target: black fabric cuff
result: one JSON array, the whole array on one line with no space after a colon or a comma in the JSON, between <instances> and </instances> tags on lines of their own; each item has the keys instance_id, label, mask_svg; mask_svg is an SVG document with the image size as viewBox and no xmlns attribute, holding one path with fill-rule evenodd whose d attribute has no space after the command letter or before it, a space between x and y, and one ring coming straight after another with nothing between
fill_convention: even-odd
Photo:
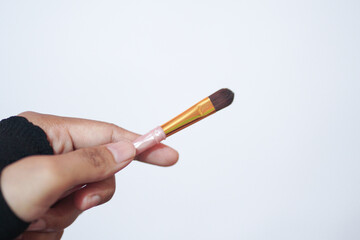
<instances>
[{"instance_id":1,"label":"black fabric cuff","mask_svg":"<svg viewBox=\"0 0 360 240\"><path fill-rule=\"evenodd\" d=\"M7 165L16 161L22 158L33 155L49 155L53 154L53 150L50 144L44 131L40 127L36 126L23 117L14 116L4 120L0 121L0 171Z\"/></svg>"},{"instance_id":2,"label":"black fabric cuff","mask_svg":"<svg viewBox=\"0 0 360 240\"><path fill-rule=\"evenodd\" d=\"M44 131L39 127L34 125L25 118L16 116L0 121L0 173L4 167L22 158L33 155L49 155L53 154L53 150ZM4 198L0 188L0 239L4 240L13 239L26 230L29 224L18 218L9 207Z\"/></svg>"}]
</instances>

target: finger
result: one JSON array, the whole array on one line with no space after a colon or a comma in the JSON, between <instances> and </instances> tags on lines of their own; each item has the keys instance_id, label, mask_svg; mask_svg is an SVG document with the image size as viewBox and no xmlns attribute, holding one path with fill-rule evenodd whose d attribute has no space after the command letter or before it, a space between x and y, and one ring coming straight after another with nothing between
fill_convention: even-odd
<instances>
[{"instance_id":1,"label":"finger","mask_svg":"<svg viewBox=\"0 0 360 240\"><path fill-rule=\"evenodd\" d=\"M33 222L26 231L40 231L49 232L60 231L64 229L70 225L74 222L81 212L90 208L104 203L110 200L113 195L115 191L115 177L113 176L100 182L88 184L87 186L65 198L58 202L55 206L51 208L39 219ZM95 199L97 201L91 201L91 199ZM97 199L92 197L97 196Z\"/></svg>"},{"instance_id":2,"label":"finger","mask_svg":"<svg viewBox=\"0 0 360 240\"><path fill-rule=\"evenodd\" d=\"M103 146L81 149L65 154L55 156L59 166L58 175L61 175L61 182L66 189L81 184L96 182L103 180L110 177L130 163L134 157L135 153L135 149L132 143L127 141L122 141L105 146Z\"/></svg>"},{"instance_id":3,"label":"finger","mask_svg":"<svg viewBox=\"0 0 360 240\"><path fill-rule=\"evenodd\" d=\"M175 150L163 144L159 144L149 149L134 158L136 159L143 162L160 166L171 166L175 164L178 161L179 157L179 153Z\"/></svg>"},{"instance_id":4,"label":"finger","mask_svg":"<svg viewBox=\"0 0 360 240\"><path fill-rule=\"evenodd\" d=\"M30 121L39 126L46 132L56 154L69 152L77 149L91 147L120 141L125 139L133 141L140 136L140 135L117 126L113 124L97 121L76 118L60 117L51 115L41 114L33 112L25 112L19 115L26 118ZM158 145L141 154L137 159L144 162L161 166L170 166L176 163L179 157L179 155L177 151L163 144L158 144ZM64 141L65 138L69 141Z\"/></svg>"},{"instance_id":5,"label":"finger","mask_svg":"<svg viewBox=\"0 0 360 240\"><path fill-rule=\"evenodd\" d=\"M83 211L98 205L105 203L111 199L114 194L115 190L115 178L116 177L112 176L111 177L102 181L88 184L86 187L74 193L74 205L79 209Z\"/></svg>"},{"instance_id":6,"label":"finger","mask_svg":"<svg viewBox=\"0 0 360 240\"><path fill-rule=\"evenodd\" d=\"M140 135L117 126L116 125L102 122L87 120L73 118L68 121L67 127L72 138L74 143L75 148L79 148L93 146L92 144L97 145L104 144L112 142L117 142L126 139L133 141L139 137ZM177 151L170 147L163 144L159 144L136 157L137 160L148 163L161 166L169 166L173 165L178 161L179 155ZM101 136L101 137L94 139L93 135L94 136Z\"/></svg>"},{"instance_id":7,"label":"finger","mask_svg":"<svg viewBox=\"0 0 360 240\"><path fill-rule=\"evenodd\" d=\"M44 232L24 232L22 235L21 240L57 240L61 239L62 235L63 235L63 231L59 231L61 232L48 232L50 233Z\"/></svg>"},{"instance_id":8,"label":"finger","mask_svg":"<svg viewBox=\"0 0 360 240\"><path fill-rule=\"evenodd\" d=\"M133 141L140 136L140 135L119 127L113 124L95 121L72 118L68 120L67 127L70 135L73 140L73 144L75 148L80 148L104 144L112 142L117 142L125 139ZM177 151L172 148L167 146L163 144L159 144L154 147L139 155L136 159L144 162L156 165L163 166L169 166L173 165L178 161L179 155ZM93 139L95 135L97 138Z\"/></svg>"},{"instance_id":9,"label":"finger","mask_svg":"<svg viewBox=\"0 0 360 240\"><path fill-rule=\"evenodd\" d=\"M73 223L82 211L77 208L74 204L74 193L58 202L54 207L50 208L45 214L41 216L41 218L35 221L28 227L27 231L46 232L57 232L61 231Z\"/></svg>"},{"instance_id":10,"label":"finger","mask_svg":"<svg viewBox=\"0 0 360 240\"><path fill-rule=\"evenodd\" d=\"M131 162L135 154L135 149L132 143L127 141L122 141L106 146L102 146L90 148L85 148L65 154L50 156L34 156L28 157L12 164L3 169L1 176L1 187L3 195L14 211L20 218L26 221L30 221L37 219L45 213L49 207L53 205L65 191L80 184L96 182L106 179L112 176ZM24 197L19 198L19 190Z\"/></svg>"},{"instance_id":11,"label":"finger","mask_svg":"<svg viewBox=\"0 0 360 240\"><path fill-rule=\"evenodd\" d=\"M53 149L55 154L60 154L69 152L81 148L89 147L111 143L111 141L114 129L121 132L121 128L109 123L91 120L76 118L63 117L33 112L27 111L29 112L24 112L18 115L24 117L29 121L43 129L45 131Z\"/></svg>"},{"instance_id":12,"label":"finger","mask_svg":"<svg viewBox=\"0 0 360 240\"><path fill-rule=\"evenodd\" d=\"M160 166L171 166L175 164L178 160L179 156L179 153L174 149L164 144L161 143L147 150L138 156L136 156L136 160ZM124 129L122 129L118 131L115 130L113 134L113 141L118 141L123 138L129 139L132 142L137 139L140 135Z\"/></svg>"}]
</instances>

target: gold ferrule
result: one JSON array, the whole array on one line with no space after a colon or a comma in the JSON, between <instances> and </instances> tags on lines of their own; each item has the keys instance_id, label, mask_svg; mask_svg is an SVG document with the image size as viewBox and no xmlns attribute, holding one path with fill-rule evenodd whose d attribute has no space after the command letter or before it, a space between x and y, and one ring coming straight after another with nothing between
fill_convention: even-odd
<instances>
[{"instance_id":1,"label":"gold ferrule","mask_svg":"<svg viewBox=\"0 0 360 240\"><path fill-rule=\"evenodd\" d=\"M206 117L214 113L215 113L215 109L209 98L207 97L201 101L185 111L171 120L161 126L165 133L167 137L185 128Z\"/></svg>"}]
</instances>

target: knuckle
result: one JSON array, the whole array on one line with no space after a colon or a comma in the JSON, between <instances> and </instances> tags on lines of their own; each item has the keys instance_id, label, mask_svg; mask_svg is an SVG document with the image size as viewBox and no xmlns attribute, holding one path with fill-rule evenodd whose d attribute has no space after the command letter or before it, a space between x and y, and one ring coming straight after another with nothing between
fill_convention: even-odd
<instances>
[{"instance_id":1,"label":"knuckle","mask_svg":"<svg viewBox=\"0 0 360 240\"><path fill-rule=\"evenodd\" d=\"M111 130L110 142L116 142L120 140L129 138L130 139L134 138L128 131L123 128L120 127L115 124L111 123L107 123L110 125L108 125Z\"/></svg>"},{"instance_id":2,"label":"knuckle","mask_svg":"<svg viewBox=\"0 0 360 240\"><path fill-rule=\"evenodd\" d=\"M69 217L68 216L64 216L64 214L60 214L59 216L56 216L56 220L50 224L47 225L47 229L50 231L59 231L63 230L72 224L76 219L69 219Z\"/></svg>"},{"instance_id":3,"label":"knuckle","mask_svg":"<svg viewBox=\"0 0 360 240\"><path fill-rule=\"evenodd\" d=\"M25 112L21 112L21 113L17 115L20 116L26 116L31 115L36 113L32 111L23 111Z\"/></svg>"},{"instance_id":4,"label":"knuckle","mask_svg":"<svg viewBox=\"0 0 360 240\"><path fill-rule=\"evenodd\" d=\"M86 161L94 167L98 168L103 166L106 165L107 165L108 161L105 150L101 148L86 148L88 149L83 149L81 153Z\"/></svg>"},{"instance_id":5,"label":"knuckle","mask_svg":"<svg viewBox=\"0 0 360 240\"><path fill-rule=\"evenodd\" d=\"M109 201L113 196L115 192L115 189L111 189L107 190L102 198L103 199L102 202L105 203Z\"/></svg>"},{"instance_id":6,"label":"knuckle","mask_svg":"<svg viewBox=\"0 0 360 240\"><path fill-rule=\"evenodd\" d=\"M81 212L79 210L75 209L67 210L67 211L62 208L57 208L56 206L50 210L48 215L44 219L46 223L46 230L49 231L61 231L63 230L72 224L77 218Z\"/></svg>"},{"instance_id":7,"label":"knuckle","mask_svg":"<svg viewBox=\"0 0 360 240\"><path fill-rule=\"evenodd\" d=\"M107 123L109 127L115 131L119 128L116 124L112 123Z\"/></svg>"},{"instance_id":8,"label":"knuckle","mask_svg":"<svg viewBox=\"0 0 360 240\"><path fill-rule=\"evenodd\" d=\"M104 203L110 200L113 196L115 192L116 187L115 180L114 178L112 181L110 181L105 192L104 191L103 201Z\"/></svg>"}]
</instances>

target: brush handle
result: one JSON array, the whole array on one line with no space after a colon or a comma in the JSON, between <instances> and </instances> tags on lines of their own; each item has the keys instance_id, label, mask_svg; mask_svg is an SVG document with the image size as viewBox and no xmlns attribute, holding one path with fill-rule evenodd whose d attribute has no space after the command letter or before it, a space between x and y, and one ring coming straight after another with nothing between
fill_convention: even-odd
<instances>
[{"instance_id":1,"label":"brush handle","mask_svg":"<svg viewBox=\"0 0 360 240\"><path fill-rule=\"evenodd\" d=\"M136 149L136 155L138 155L148 149L158 144L163 140L166 139L166 134L165 134L163 129L159 126L160 127L157 127L146 134L141 136L134 141L133 143Z\"/></svg>"}]
</instances>

